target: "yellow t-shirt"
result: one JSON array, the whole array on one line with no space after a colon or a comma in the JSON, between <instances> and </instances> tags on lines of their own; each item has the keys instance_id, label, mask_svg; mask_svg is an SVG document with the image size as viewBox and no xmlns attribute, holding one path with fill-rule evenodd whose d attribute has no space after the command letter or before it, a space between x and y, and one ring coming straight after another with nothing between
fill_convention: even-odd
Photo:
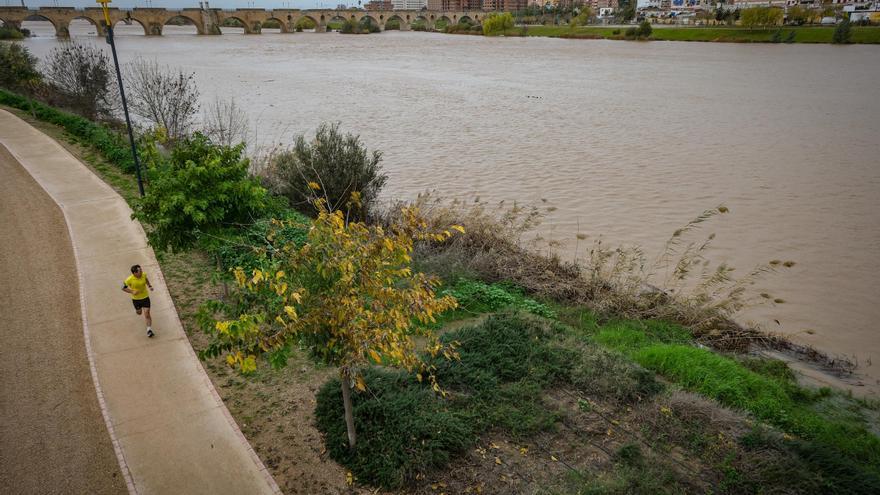
<instances>
[{"instance_id":1,"label":"yellow t-shirt","mask_svg":"<svg viewBox=\"0 0 880 495\"><path fill-rule=\"evenodd\" d=\"M130 289L137 291L137 294L131 294L132 299L137 300L145 299L149 297L149 293L146 282L147 278L146 273L142 271L140 279L132 274L123 283Z\"/></svg>"}]
</instances>

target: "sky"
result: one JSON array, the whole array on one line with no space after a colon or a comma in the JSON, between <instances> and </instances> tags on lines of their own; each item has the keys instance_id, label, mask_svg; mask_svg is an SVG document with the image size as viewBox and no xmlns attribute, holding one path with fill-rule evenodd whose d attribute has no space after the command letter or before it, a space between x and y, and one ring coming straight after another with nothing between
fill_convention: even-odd
<instances>
[{"instance_id":1,"label":"sky","mask_svg":"<svg viewBox=\"0 0 880 495\"><path fill-rule=\"evenodd\" d=\"M335 8L338 4L357 5L357 0L252 0L248 1L242 0L209 0L210 6L214 8L264 8L268 9L277 8ZM114 0L110 2L111 7L125 8L140 7L189 8L198 6L200 0ZM54 6L73 7L99 7L95 0L24 0L25 5L33 8L41 6L50 7ZM23 0L0 0L0 6L20 6Z\"/></svg>"}]
</instances>

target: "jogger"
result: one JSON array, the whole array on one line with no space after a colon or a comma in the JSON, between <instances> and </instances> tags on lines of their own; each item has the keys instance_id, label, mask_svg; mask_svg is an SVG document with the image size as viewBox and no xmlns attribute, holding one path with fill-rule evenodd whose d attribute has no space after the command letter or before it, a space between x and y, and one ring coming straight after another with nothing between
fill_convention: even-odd
<instances>
[{"instance_id":1,"label":"jogger","mask_svg":"<svg viewBox=\"0 0 880 495\"><path fill-rule=\"evenodd\" d=\"M131 268L132 275L125 279L122 290L130 294L135 311L139 315L143 314L145 319L148 337L153 337L152 321L150 311L150 305L149 291L153 288L148 278L139 265L133 265Z\"/></svg>"}]
</instances>

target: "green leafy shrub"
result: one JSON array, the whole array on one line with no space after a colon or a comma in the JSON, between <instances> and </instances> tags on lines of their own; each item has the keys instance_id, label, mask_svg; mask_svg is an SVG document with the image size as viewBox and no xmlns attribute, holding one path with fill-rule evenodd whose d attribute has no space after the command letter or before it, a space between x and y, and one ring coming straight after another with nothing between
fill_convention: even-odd
<instances>
[{"instance_id":1,"label":"green leafy shrub","mask_svg":"<svg viewBox=\"0 0 880 495\"><path fill-rule=\"evenodd\" d=\"M552 318L556 316L553 310L544 304L524 296L521 291L509 285L501 284L487 284L482 282L462 279L451 287L440 291L445 295L450 295L456 298L462 311L473 313L481 313L497 311L506 308L511 307L547 318Z\"/></svg>"},{"instance_id":2,"label":"green leafy shrub","mask_svg":"<svg viewBox=\"0 0 880 495\"><path fill-rule=\"evenodd\" d=\"M299 246L305 243L310 220L294 210L287 209L273 213L266 213L265 215L282 221L281 226L267 218L258 219L252 224L244 227L228 229L215 235L199 238L199 246L219 261L220 268L225 272L237 267L242 267L249 270L266 266L275 254L272 240Z\"/></svg>"},{"instance_id":3,"label":"green leafy shrub","mask_svg":"<svg viewBox=\"0 0 880 495\"><path fill-rule=\"evenodd\" d=\"M391 488L400 487L413 479L418 472L441 468L455 456L473 443L473 429L462 415L447 408L431 389L417 382L414 377L405 373L371 369L364 372L364 378L369 388L370 394L353 394L353 411L359 436L357 447L353 450L348 447L346 427L342 417L343 400L338 377L323 385L317 395L316 417L318 429L326 436L327 451L333 459L349 468L361 482Z\"/></svg>"},{"instance_id":4,"label":"green leafy shrub","mask_svg":"<svg viewBox=\"0 0 880 495\"><path fill-rule=\"evenodd\" d=\"M484 35L491 36L502 34L507 30L513 28L514 24L514 20L512 14L508 12L502 13L490 13L484 20L482 26L482 31Z\"/></svg>"},{"instance_id":5,"label":"green leafy shrub","mask_svg":"<svg viewBox=\"0 0 880 495\"><path fill-rule=\"evenodd\" d=\"M352 220L361 220L368 217L388 177L381 172L381 151L369 152L356 135L342 133L337 123L332 125L324 124L319 127L313 140L308 143L303 135L297 136L293 149L280 153L273 158L266 173L266 182L273 191L288 198L292 207L302 212L311 214L315 212L313 201L319 197L326 199L328 208L333 211L338 210L350 211ZM360 193L360 206L354 205L347 206L354 192ZM310 184L316 184L321 187L317 192Z\"/></svg>"},{"instance_id":6,"label":"green leafy shrub","mask_svg":"<svg viewBox=\"0 0 880 495\"><path fill-rule=\"evenodd\" d=\"M850 22L848 18L844 18L836 27L833 34L832 39L832 44L846 44L851 43L852 34L851 30L851 26Z\"/></svg>"},{"instance_id":7,"label":"green leafy shrub","mask_svg":"<svg viewBox=\"0 0 880 495\"><path fill-rule=\"evenodd\" d=\"M42 78L37 68L38 59L31 54L27 48L17 43L0 43L0 87L19 92L31 92L35 86L39 84Z\"/></svg>"},{"instance_id":8,"label":"green leafy shrub","mask_svg":"<svg viewBox=\"0 0 880 495\"><path fill-rule=\"evenodd\" d=\"M13 27L7 26L2 26L0 29L0 40L20 40L26 37L24 33L20 30Z\"/></svg>"},{"instance_id":9,"label":"green leafy shrub","mask_svg":"<svg viewBox=\"0 0 880 495\"><path fill-rule=\"evenodd\" d=\"M145 196L135 206L134 217L149 226L147 234L151 244L157 250L173 249L177 250L192 247L203 232L217 230L235 224L251 223L254 218L258 218L267 206L267 192L248 172L249 161L242 157L243 145L231 147L213 145L203 134L198 133L179 142L168 159L151 152L146 161L150 185Z\"/></svg>"},{"instance_id":10,"label":"green leafy shrub","mask_svg":"<svg viewBox=\"0 0 880 495\"><path fill-rule=\"evenodd\" d=\"M395 18L391 18L393 19L388 20L385 25L385 30L400 30L400 19Z\"/></svg>"},{"instance_id":11,"label":"green leafy shrub","mask_svg":"<svg viewBox=\"0 0 880 495\"><path fill-rule=\"evenodd\" d=\"M37 119L61 127L72 136L93 147L103 155L106 160L128 173L134 172L134 163L129 143L123 135L103 125L95 123L78 115L74 115L10 92L0 90L0 103L21 110L29 112Z\"/></svg>"},{"instance_id":12,"label":"green leafy shrub","mask_svg":"<svg viewBox=\"0 0 880 495\"><path fill-rule=\"evenodd\" d=\"M448 393L447 399L438 395L412 375L373 369L365 372L368 393L354 396L354 414L359 436L356 448L349 450L342 415L340 384L334 378L318 392L316 414L318 428L324 434L330 456L350 469L360 482L388 488L400 488L417 477L443 467L477 441L480 435L491 430L500 430L516 437L524 437L552 428L559 414L542 401L543 390L566 384L580 390L582 380L590 393L596 389L591 380L598 378L604 384L612 383L616 372L623 369L622 357L598 349L585 341L576 339L566 327L531 317L506 313L493 316L477 326L463 328L442 336L444 342L458 342L459 360L431 359L438 382ZM641 385L648 389L658 389L654 383ZM598 350L602 358L583 357L592 356Z\"/></svg>"}]
</instances>

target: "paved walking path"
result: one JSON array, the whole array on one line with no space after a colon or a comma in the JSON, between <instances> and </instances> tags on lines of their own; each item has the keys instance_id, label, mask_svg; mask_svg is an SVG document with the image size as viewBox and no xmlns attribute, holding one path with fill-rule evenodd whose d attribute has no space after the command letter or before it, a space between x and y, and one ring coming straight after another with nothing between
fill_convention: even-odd
<instances>
[{"instance_id":1,"label":"paved walking path","mask_svg":"<svg viewBox=\"0 0 880 495\"><path fill-rule=\"evenodd\" d=\"M279 493L278 487L238 429L201 366L184 333L157 262L140 225L130 219L131 211L125 201L59 144L10 113L0 110L0 142L58 204L66 220L78 275L85 346L98 399L121 470L131 493L242 494ZM152 292L153 326L158 334L152 340L146 337L142 318L135 315L128 295L119 290L131 264L141 264L156 289ZM34 356L35 365L53 366Z\"/></svg>"}]
</instances>

